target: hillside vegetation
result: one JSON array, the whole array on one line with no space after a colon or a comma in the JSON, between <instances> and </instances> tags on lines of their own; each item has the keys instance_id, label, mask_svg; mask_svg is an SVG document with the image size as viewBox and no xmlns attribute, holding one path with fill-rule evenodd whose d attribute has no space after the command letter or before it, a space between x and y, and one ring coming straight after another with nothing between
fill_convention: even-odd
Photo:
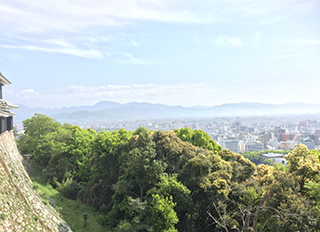
<instances>
[{"instance_id":1,"label":"hillside vegetation","mask_svg":"<svg viewBox=\"0 0 320 232\"><path fill-rule=\"evenodd\" d=\"M67 221L69 225L74 232L86 232L90 231L97 232L105 232L106 228L99 222L99 213L97 212L91 207L84 203L70 199L66 197L56 189L55 189L48 183L46 181L42 174L42 170L37 167L33 167L30 177L33 182L33 188L38 189L41 194L44 204L53 204L59 212L63 218L63 219ZM84 214L88 215L87 221L84 221Z\"/></svg>"},{"instance_id":2,"label":"hillside vegetation","mask_svg":"<svg viewBox=\"0 0 320 232\"><path fill-rule=\"evenodd\" d=\"M304 146L297 147L286 157L289 162L288 167L278 166L256 165L241 155L223 149L202 130L193 130L186 128L173 131L149 131L144 128L139 128L135 131L118 130L113 132L102 132L98 134L94 131L67 124L63 125L44 115L37 114L24 122L25 134L20 136L18 143L21 152L30 155L33 163L41 165L48 182L62 194L70 199L83 202L95 208L100 213L99 220L111 231L216 231L316 231L320 229L319 224L320 215L319 152L314 150L310 151Z\"/></svg>"}]
</instances>

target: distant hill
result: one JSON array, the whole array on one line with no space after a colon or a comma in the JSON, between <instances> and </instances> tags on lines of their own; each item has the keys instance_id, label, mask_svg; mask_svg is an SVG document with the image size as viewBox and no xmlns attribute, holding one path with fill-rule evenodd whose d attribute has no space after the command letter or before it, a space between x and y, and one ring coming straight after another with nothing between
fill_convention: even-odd
<instances>
[{"instance_id":1,"label":"distant hill","mask_svg":"<svg viewBox=\"0 0 320 232\"><path fill-rule=\"evenodd\" d=\"M94 105L87 105L76 107L66 107L53 109L37 108L32 108L19 104L19 109L17 113L16 121L21 121L31 117L36 113L44 114L54 118L62 122L68 122L78 120L103 120L117 120L140 119L180 118L200 117L225 117L248 116L265 116L288 115L315 114L320 114L320 105L314 105L302 103L274 104L266 104L250 102L224 104L210 107L197 106L193 107L171 106L161 104L141 103L133 102L124 104L108 101L101 101Z\"/></svg>"}]
</instances>

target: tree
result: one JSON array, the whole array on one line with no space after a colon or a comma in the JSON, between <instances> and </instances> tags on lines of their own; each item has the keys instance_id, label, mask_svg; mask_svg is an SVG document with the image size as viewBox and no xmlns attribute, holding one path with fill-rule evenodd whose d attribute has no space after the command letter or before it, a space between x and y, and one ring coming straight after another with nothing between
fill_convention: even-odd
<instances>
[{"instance_id":1,"label":"tree","mask_svg":"<svg viewBox=\"0 0 320 232\"><path fill-rule=\"evenodd\" d=\"M138 198L127 197L127 204L126 219L120 221L119 223L113 231L120 232L142 231L140 232L148 231L152 231L152 226L155 226L150 223L150 214L151 210L149 205L148 205L147 201L143 201L143 202Z\"/></svg>"},{"instance_id":2,"label":"tree","mask_svg":"<svg viewBox=\"0 0 320 232\"><path fill-rule=\"evenodd\" d=\"M23 121L24 130L25 130L23 135L21 135L18 141L18 147L21 153L26 154L30 154L34 161L37 163L46 166L50 158L50 151L47 146L46 141L44 141L44 137L48 134L57 130L61 125L61 124L46 116L41 114L35 114L32 118Z\"/></svg>"},{"instance_id":3,"label":"tree","mask_svg":"<svg viewBox=\"0 0 320 232\"><path fill-rule=\"evenodd\" d=\"M92 144L92 157L89 163L86 167L90 167L90 178L88 184L87 201L93 206L99 209L105 204L106 210L103 211L110 211L112 206L112 195L114 194L114 190L113 185L116 184L120 174L119 171L121 163L119 161L121 154L124 154L128 152L129 143L131 142L132 132L129 132L124 129L121 129L116 131L110 132L101 132L93 139Z\"/></svg>"},{"instance_id":4,"label":"tree","mask_svg":"<svg viewBox=\"0 0 320 232\"><path fill-rule=\"evenodd\" d=\"M177 232L178 230L174 227L178 222L178 218L173 208L174 208L176 204L172 201L172 196L168 197L159 196L158 194L154 194L156 195L152 195L151 207L150 220L152 222L152 226L154 231L165 232Z\"/></svg>"},{"instance_id":5,"label":"tree","mask_svg":"<svg viewBox=\"0 0 320 232\"><path fill-rule=\"evenodd\" d=\"M122 181L116 184L116 189L122 192L124 189L123 181L126 182L126 186L133 186L126 190L134 193L135 197L139 197L142 201L146 191L155 183L158 181L161 175L164 171L166 167L165 163L156 159L157 153L156 154L155 144L150 135L147 131L142 130L137 134L132 137L133 140L129 152L124 154L121 158L121 170L122 175L119 177Z\"/></svg>"},{"instance_id":6,"label":"tree","mask_svg":"<svg viewBox=\"0 0 320 232\"><path fill-rule=\"evenodd\" d=\"M219 155L209 154L205 155L205 150L203 154L199 154L195 157L189 160L184 167L178 177L185 186L191 191L191 195L194 203L194 209L195 213L192 217L196 231L203 231L211 222L211 220L207 213L214 211L212 204L214 202L223 202L227 199L230 192L230 183L232 175L232 169L230 164L226 161L222 160Z\"/></svg>"},{"instance_id":7,"label":"tree","mask_svg":"<svg viewBox=\"0 0 320 232\"><path fill-rule=\"evenodd\" d=\"M66 124L62 125L43 115L37 115L25 121L26 132L19 140L19 148L31 154L35 162L46 168L49 178L63 194L70 198L87 202L103 214L110 231L184 231L188 232L213 231L307 231L319 231L320 211L319 152L314 150L310 151L303 145L298 146L286 157L289 162L287 169L277 166L260 165L256 166L242 155L221 149L209 135L200 130L183 129L163 132L159 131L152 132L142 127L133 132L122 129L111 132L102 132L98 134L92 130Z\"/></svg>"},{"instance_id":8,"label":"tree","mask_svg":"<svg viewBox=\"0 0 320 232\"><path fill-rule=\"evenodd\" d=\"M316 151L309 151L306 145L300 144L299 147L295 146L294 150L286 156L285 157L288 161L289 163L287 167L288 171L289 172L296 176L299 180L301 190L305 189L304 188L305 183L309 181L314 179L319 173L320 169L319 157L319 153Z\"/></svg>"},{"instance_id":9,"label":"tree","mask_svg":"<svg viewBox=\"0 0 320 232\"><path fill-rule=\"evenodd\" d=\"M263 162L263 164L271 166L275 166L275 164L273 160L274 159L269 158L271 159L265 159Z\"/></svg>"},{"instance_id":10,"label":"tree","mask_svg":"<svg viewBox=\"0 0 320 232\"><path fill-rule=\"evenodd\" d=\"M194 157L197 153L199 149L188 142L183 142L176 134L171 131L158 131L154 132L152 136L154 141L156 144L157 159L163 161L167 166L166 173L179 173L188 160Z\"/></svg>"},{"instance_id":11,"label":"tree","mask_svg":"<svg viewBox=\"0 0 320 232\"><path fill-rule=\"evenodd\" d=\"M57 129L56 131L49 133L44 137L45 145L49 148L51 157L46 168L47 168L48 174L52 181L54 176L60 183L67 180L67 178L75 179L78 181L88 181L88 173L85 169L84 164L88 164L87 160L90 159L91 148L91 143L93 139L96 135L95 131L88 129L82 129L78 126L68 125L70 124L65 124Z\"/></svg>"},{"instance_id":12,"label":"tree","mask_svg":"<svg viewBox=\"0 0 320 232\"><path fill-rule=\"evenodd\" d=\"M231 213L225 212L223 215L220 210L214 202L213 204L217 215L215 216L209 212L207 212L210 217L214 222L211 224L216 224L226 232L233 231L250 232L277 231L301 231L299 227L293 227L291 225L293 221L294 214L284 209L279 209L272 207L268 206L266 202L268 201L270 194L269 192L265 192L263 188L259 191L252 187L248 186L243 193L243 195L237 203L238 207ZM310 231L308 227L305 227L303 231ZM290 229L288 230L284 229L289 226L287 225L290 224ZM276 228L271 226L276 225ZM291 229L295 228L295 230Z\"/></svg>"},{"instance_id":13,"label":"tree","mask_svg":"<svg viewBox=\"0 0 320 232\"><path fill-rule=\"evenodd\" d=\"M174 210L178 217L179 221L176 227L179 231L190 231L193 227L191 216L194 213L193 208L193 204L190 191L187 187L177 180L176 175L163 174L160 178L159 182L155 186L155 187L148 191L148 195L153 195L157 194L162 198L172 198L172 200L175 204Z\"/></svg>"},{"instance_id":14,"label":"tree","mask_svg":"<svg viewBox=\"0 0 320 232\"><path fill-rule=\"evenodd\" d=\"M47 134L56 130L61 124L57 122L53 119L45 115L39 114L36 113L31 119L27 119L23 121L24 133L26 135L35 139L39 139Z\"/></svg>"},{"instance_id":15,"label":"tree","mask_svg":"<svg viewBox=\"0 0 320 232\"><path fill-rule=\"evenodd\" d=\"M253 184L256 180L256 185L263 187L269 196L266 202L266 209L258 220L265 225L267 231L315 231L317 227L316 222L316 216L315 212L312 208L311 200L310 202L304 195L304 191L301 191L301 185L300 187L301 178L287 169L284 170L278 167L274 167L266 165L257 165L257 173L253 179Z\"/></svg>"},{"instance_id":16,"label":"tree","mask_svg":"<svg viewBox=\"0 0 320 232\"><path fill-rule=\"evenodd\" d=\"M255 168L254 164L247 159L242 156L242 155L235 153L232 152L227 149L223 150L224 151L219 152L219 154L223 160L230 162L230 163L232 167L232 181L242 182L250 178L253 173L254 173L255 169Z\"/></svg>"},{"instance_id":17,"label":"tree","mask_svg":"<svg viewBox=\"0 0 320 232\"><path fill-rule=\"evenodd\" d=\"M253 163L257 165L259 164L260 160L260 154L257 154L257 152L248 152L241 154L246 158L248 159Z\"/></svg>"},{"instance_id":18,"label":"tree","mask_svg":"<svg viewBox=\"0 0 320 232\"><path fill-rule=\"evenodd\" d=\"M175 129L174 131L179 138L183 141L185 141L189 142L195 146L210 150L216 153L220 152L222 150L221 146L216 143L207 133L202 130L197 130L199 129L193 130L192 130L189 128L183 128L181 129Z\"/></svg>"},{"instance_id":19,"label":"tree","mask_svg":"<svg viewBox=\"0 0 320 232\"><path fill-rule=\"evenodd\" d=\"M311 181L307 183L306 183L305 187L310 198L314 201L315 207L314 207L316 212L318 213L318 220L320 223L320 183L319 183L315 181Z\"/></svg>"},{"instance_id":20,"label":"tree","mask_svg":"<svg viewBox=\"0 0 320 232\"><path fill-rule=\"evenodd\" d=\"M112 197L113 203L112 209L108 214L108 222L118 227L124 220L130 224L133 218L129 216L130 206L128 200L130 196L133 199L139 199L140 203L148 199L147 192L149 190L158 182L166 167L165 163L159 160L155 159L157 154L156 153L155 144L149 132L144 129L139 128L138 133L134 133L128 153L122 153L121 158L120 175L116 183L113 187L114 189L114 193ZM170 203L165 200L161 200L159 203ZM159 202L155 201L155 205Z\"/></svg>"}]
</instances>

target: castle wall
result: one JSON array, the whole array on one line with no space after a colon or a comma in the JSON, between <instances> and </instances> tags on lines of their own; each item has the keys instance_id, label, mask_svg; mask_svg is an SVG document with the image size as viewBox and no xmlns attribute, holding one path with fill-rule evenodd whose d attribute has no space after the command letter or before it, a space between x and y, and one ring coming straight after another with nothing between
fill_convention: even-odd
<instances>
[{"instance_id":1,"label":"castle wall","mask_svg":"<svg viewBox=\"0 0 320 232\"><path fill-rule=\"evenodd\" d=\"M64 231L72 231L64 225L67 225L59 216L58 212L49 205L44 205L41 198L38 194L32 187L32 182L29 177L22 164L23 158L20 154L17 148L14 136L12 131L6 131L0 135L0 231L53 231L57 232Z\"/></svg>"}]
</instances>

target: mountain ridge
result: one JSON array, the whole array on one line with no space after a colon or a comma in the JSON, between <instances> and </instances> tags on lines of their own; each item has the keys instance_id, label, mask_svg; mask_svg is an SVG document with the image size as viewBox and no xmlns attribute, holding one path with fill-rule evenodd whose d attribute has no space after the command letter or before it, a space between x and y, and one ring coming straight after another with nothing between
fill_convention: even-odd
<instances>
[{"instance_id":1,"label":"mountain ridge","mask_svg":"<svg viewBox=\"0 0 320 232\"><path fill-rule=\"evenodd\" d=\"M112 120L141 119L175 118L198 117L209 117L254 116L294 115L305 114L320 114L320 105L302 103L268 104L256 102L251 102L229 103L212 106L194 106L190 107L163 105L165 104L156 104L144 102L131 102L123 104L117 102L107 101L101 101L93 105L88 105L65 107L52 109L40 108L32 108L18 103L19 109L17 113L17 120L20 121L31 117L36 113L45 114L58 120L63 122L67 122L71 120L87 119Z\"/></svg>"}]
</instances>

